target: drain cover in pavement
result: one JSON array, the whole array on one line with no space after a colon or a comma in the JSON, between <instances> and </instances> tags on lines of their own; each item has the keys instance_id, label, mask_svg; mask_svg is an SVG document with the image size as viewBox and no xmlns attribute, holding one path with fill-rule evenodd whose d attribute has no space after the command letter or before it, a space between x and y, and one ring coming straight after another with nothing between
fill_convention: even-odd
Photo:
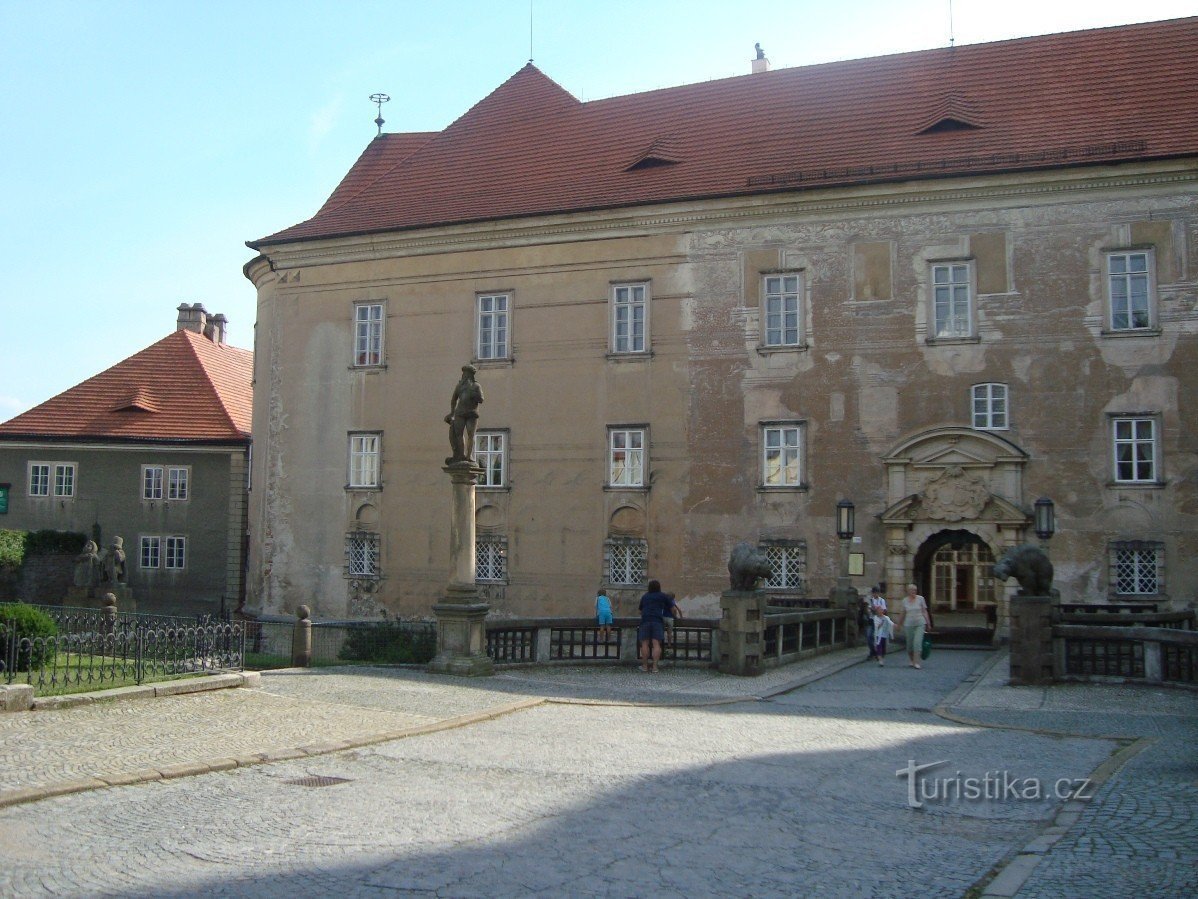
<instances>
[{"instance_id":1,"label":"drain cover in pavement","mask_svg":"<svg viewBox=\"0 0 1198 899\"><path fill-rule=\"evenodd\" d=\"M343 783L350 782L350 779L331 776L312 775L288 780L284 782L290 785L309 787L322 787L335 785Z\"/></svg>"}]
</instances>

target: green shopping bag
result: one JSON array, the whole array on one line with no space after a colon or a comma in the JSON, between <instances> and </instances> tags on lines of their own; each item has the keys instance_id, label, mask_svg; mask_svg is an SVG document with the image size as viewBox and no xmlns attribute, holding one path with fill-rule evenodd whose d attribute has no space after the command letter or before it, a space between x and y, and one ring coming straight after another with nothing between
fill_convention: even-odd
<instances>
[{"instance_id":1,"label":"green shopping bag","mask_svg":"<svg viewBox=\"0 0 1198 899\"><path fill-rule=\"evenodd\" d=\"M923 638L921 650L921 659L925 660L930 656L932 649L932 641L931 637L925 634Z\"/></svg>"}]
</instances>

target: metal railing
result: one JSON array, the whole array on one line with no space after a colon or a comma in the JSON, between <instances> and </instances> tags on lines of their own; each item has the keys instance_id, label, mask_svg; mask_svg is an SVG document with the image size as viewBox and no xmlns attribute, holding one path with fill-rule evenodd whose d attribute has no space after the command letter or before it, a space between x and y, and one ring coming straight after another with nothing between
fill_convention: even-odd
<instances>
[{"instance_id":1,"label":"metal railing","mask_svg":"<svg viewBox=\"0 0 1198 899\"><path fill-rule=\"evenodd\" d=\"M494 662L500 664L529 664L571 662L594 662L616 664L636 664L638 649L637 633L639 618L616 618L605 641L594 619L543 618L535 619L492 620L486 623L487 653ZM667 628L661 659L688 666L710 666L718 660L718 619L677 619L673 627Z\"/></svg>"},{"instance_id":2,"label":"metal railing","mask_svg":"<svg viewBox=\"0 0 1198 899\"><path fill-rule=\"evenodd\" d=\"M1118 678L1150 682L1198 685L1198 633L1173 627L1120 626L1102 625L1097 626L1065 624L1052 626L1054 665L1054 676L1063 679Z\"/></svg>"},{"instance_id":3,"label":"metal railing","mask_svg":"<svg viewBox=\"0 0 1198 899\"><path fill-rule=\"evenodd\" d=\"M140 625L124 627L114 622L98 622L96 627L48 636L20 636L16 628L0 622L0 682L30 684L39 695L133 685L185 675L241 670L244 657L244 634L239 624L218 623L163 627Z\"/></svg>"}]
</instances>

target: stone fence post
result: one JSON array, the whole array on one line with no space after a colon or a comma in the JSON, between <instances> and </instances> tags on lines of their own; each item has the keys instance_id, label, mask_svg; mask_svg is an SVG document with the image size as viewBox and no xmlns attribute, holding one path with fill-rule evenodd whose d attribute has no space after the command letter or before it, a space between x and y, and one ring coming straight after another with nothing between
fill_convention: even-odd
<instances>
[{"instance_id":1,"label":"stone fence post","mask_svg":"<svg viewBox=\"0 0 1198 899\"><path fill-rule=\"evenodd\" d=\"M764 645L765 614L768 597L764 591L729 591L721 594L721 607L722 615L719 626L719 669L721 673L750 676L760 675Z\"/></svg>"},{"instance_id":2,"label":"stone fence post","mask_svg":"<svg viewBox=\"0 0 1198 899\"><path fill-rule=\"evenodd\" d=\"M310 667L312 659L312 623L310 619L310 610L308 606L302 605L297 608L297 620L293 630L292 653L292 659L291 663L293 667Z\"/></svg>"},{"instance_id":3,"label":"stone fence post","mask_svg":"<svg viewBox=\"0 0 1198 899\"><path fill-rule=\"evenodd\" d=\"M1047 685L1053 683L1052 597L1015 595L1010 601L1010 684L1014 686L1025 685Z\"/></svg>"}]
</instances>

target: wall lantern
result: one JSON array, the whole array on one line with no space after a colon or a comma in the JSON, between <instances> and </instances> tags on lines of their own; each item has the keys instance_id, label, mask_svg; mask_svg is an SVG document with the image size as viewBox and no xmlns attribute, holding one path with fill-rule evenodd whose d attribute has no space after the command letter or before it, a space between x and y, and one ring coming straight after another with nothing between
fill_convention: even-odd
<instances>
[{"instance_id":1,"label":"wall lantern","mask_svg":"<svg viewBox=\"0 0 1198 899\"><path fill-rule=\"evenodd\" d=\"M855 535L855 505L847 499L842 499L836 505L836 522L837 536L843 540L850 540Z\"/></svg>"},{"instance_id":2,"label":"wall lantern","mask_svg":"<svg viewBox=\"0 0 1198 899\"><path fill-rule=\"evenodd\" d=\"M1036 536L1043 540L1048 540L1054 535L1056 527L1055 522L1055 503L1047 497L1042 497L1034 502L1034 524Z\"/></svg>"}]
</instances>

